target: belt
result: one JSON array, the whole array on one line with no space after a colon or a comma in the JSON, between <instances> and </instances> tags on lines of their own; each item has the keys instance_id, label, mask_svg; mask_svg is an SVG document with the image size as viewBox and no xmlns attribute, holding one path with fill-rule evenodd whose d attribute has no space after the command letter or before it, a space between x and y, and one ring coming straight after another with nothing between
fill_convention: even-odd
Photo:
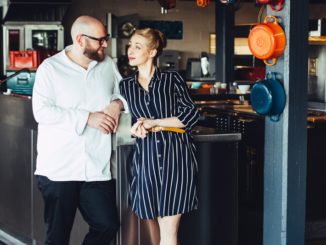
<instances>
[{"instance_id":1,"label":"belt","mask_svg":"<svg viewBox=\"0 0 326 245\"><path fill-rule=\"evenodd\" d=\"M186 131L184 129L172 127L167 127L155 126L148 130L150 132L168 131L179 133L185 133Z\"/></svg>"}]
</instances>

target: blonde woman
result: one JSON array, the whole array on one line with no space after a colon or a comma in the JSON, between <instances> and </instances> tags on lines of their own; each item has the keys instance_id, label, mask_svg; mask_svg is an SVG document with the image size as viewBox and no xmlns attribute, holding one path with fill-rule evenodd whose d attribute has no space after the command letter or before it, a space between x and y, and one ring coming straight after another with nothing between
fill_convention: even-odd
<instances>
[{"instance_id":1,"label":"blonde woman","mask_svg":"<svg viewBox=\"0 0 326 245\"><path fill-rule=\"evenodd\" d=\"M138 68L134 75L120 82L120 91L128 103L134 124L130 132L136 137L136 150L133 160L133 177L131 185L131 195L132 209L138 217L145 220L153 227L158 223L160 235L158 239L160 245L178 245L177 236L181 215L198 207L197 191L195 181L197 170L197 165L195 157L195 149L190 132L192 128L198 120L199 114L187 90L186 84L178 73L174 71L161 72L156 65L156 60L166 45L166 39L160 31L149 28L135 31L129 42L128 53L129 64Z\"/></svg>"}]
</instances>

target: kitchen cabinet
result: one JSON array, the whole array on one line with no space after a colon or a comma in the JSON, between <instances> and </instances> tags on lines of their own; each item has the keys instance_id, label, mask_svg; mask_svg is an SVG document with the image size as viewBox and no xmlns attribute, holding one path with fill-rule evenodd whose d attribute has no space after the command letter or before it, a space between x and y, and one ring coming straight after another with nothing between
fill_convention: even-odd
<instances>
[{"instance_id":1,"label":"kitchen cabinet","mask_svg":"<svg viewBox=\"0 0 326 245\"><path fill-rule=\"evenodd\" d=\"M38 189L34 175L36 160L37 126L32 113L32 107L31 100L26 96L8 96L0 94L0 109L1 113L0 120L0 193L1 197L0 208L0 229L26 244L31 244L35 245L44 244L45 232L45 227L43 219L43 201L40 193ZM71 245L81 244L84 236L88 232L88 228L78 211L75 221L71 236Z\"/></svg>"},{"instance_id":2,"label":"kitchen cabinet","mask_svg":"<svg viewBox=\"0 0 326 245\"><path fill-rule=\"evenodd\" d=\"M262 244L263 230L263 197L264 183L263 179L264 169L264 149L265 137L264 133L265 127L264 122L264 118L257 115L246 106L230 105L224 105L220 104L220 106L202 108L201 112L204 117L209 119L210 125L215 125L218 129L225 130L229 130L242 133L242 139L239 143L239 162L238 167L239 179L239 245L253 244L254 245ZM326 229L324 229L326 222L326 196L324 195L326 188L326 181L325 176L326 168L325 164L326 154L324 143L326 136L326 112L308 110L307 121L307 183L306 206L306 232L305 236L306 240L322 238L326 237Z\"/></svg>"}]
</instances>

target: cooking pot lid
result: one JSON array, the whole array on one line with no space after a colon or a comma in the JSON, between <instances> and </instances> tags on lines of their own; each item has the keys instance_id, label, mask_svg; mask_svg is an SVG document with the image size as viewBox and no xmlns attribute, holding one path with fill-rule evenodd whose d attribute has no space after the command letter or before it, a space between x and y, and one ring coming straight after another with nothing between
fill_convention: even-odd
<instances>
[{"instance_id":1,"label":"cooking pot lid","mask_svg":"<svg viewBox=\"0 0 326 245\"><path fill-rule=\"evenodd\" d=\"M252 107L257 113L261 115L265 115L268 114L271 108L272 104L272 97L271 93L269 89L263 82L259 82L254 85L251 91L251 101Z\"/></svg>"},{"instance_id":2,"label":"cooking pot lid","mask_svg":"<svg viewBox=\"0 0 326 245\"><path fill-rule=\"evenodd\" d=\"M272 55L274 52L276 46L274 34L272 30L268 25L264 24L260 24L256 26L250 31L250 32L248 40L248 44L250 49L254 56L255 56L260 59L269 59Z\"/></svg>"}]
</instances>

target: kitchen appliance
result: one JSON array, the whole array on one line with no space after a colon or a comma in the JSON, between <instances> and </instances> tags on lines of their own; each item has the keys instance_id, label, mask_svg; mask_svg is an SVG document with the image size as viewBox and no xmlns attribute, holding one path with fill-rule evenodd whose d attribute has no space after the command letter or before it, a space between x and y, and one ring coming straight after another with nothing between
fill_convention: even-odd
<instances>
[{"instance_id":1,"label":"kitchen appliance","mask_svg":"<svg viewBox=\"0 0 326 245\"><path fill-rule=\"evenodd\" d=\"M200 58L188 58L186 68L186 79L188 80L192 80L197 79L202 77L201 68L201 63Z\"/></svg>"},{"instance_id":2,"label":"kitchen appliance","mask_svg":"<svg viewBox=\"0 0 326 245\"><path fill-rule=\"evenodd\" d=\"M283 29L278 23L278 19L274 16L266 16L263 23L257 25L251 29L248 39L248 43L250 50L255 57L264 61L265 64L269 66L275 65L278 57L282 55L285 49L286 43L286 37ZM271 63L268 61L271 60Z\"/></svg>"},{"instance_id":3,"label":"kitchen appliance","mask_svg":"<svg viewBox=\"0 0 326 245\"><path fill-rule=\"evenodd\" d=\"M207 54L208 68L208 74L205 75L207 76L203 76L201 62L201 58L188 58L186 68L186 79L190 81L192 80L195 81L205 81L209 82L212 81L212 82L216 80L216 66L215 68L216 60L216 56L213 54Z\"/></svg>"},{"instance_id":4,"label":"kitchen appliance","mask_svg":"<svg viewBox=\"0 0 326 245\"><path fill-rule=\"evenodd\" d=\"M3 25L3 70L6 75L6 71L10 63L10 59L9 57L10 51L18 51L33 50L40 51L40 53L49 51L47 53L52 54L59 50L62 50L64 47L64 28L61 24L53 23L42 23L24 24L20 22L8 22Z\"/></svg>"},{"instance_id":5,"label":"kitchen appliance","mask_svg":"<svg viewBox=\"0 0 326 245\"><path fill-rule=\"evenodd\" d=\"M164 50L160 56L159 56L157 61L157 65L161 70L165 71L170 70L174 70L178 71L179 69L179 62L181 58L180 56L180 52L172 50Z\"/></svg>"}]
</instances>

